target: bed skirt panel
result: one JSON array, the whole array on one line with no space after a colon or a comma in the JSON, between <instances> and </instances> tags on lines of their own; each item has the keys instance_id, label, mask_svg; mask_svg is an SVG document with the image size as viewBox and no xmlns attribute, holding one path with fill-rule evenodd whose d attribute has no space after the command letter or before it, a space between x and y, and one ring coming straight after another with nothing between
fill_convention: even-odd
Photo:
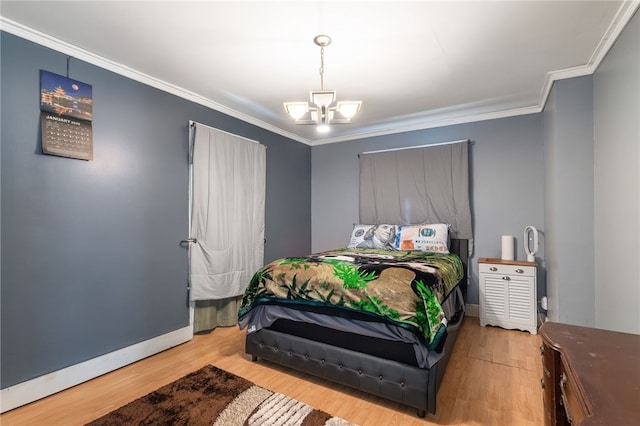
<instances>
[{"instance_id":1,"label":"bed skirt panel","mask_svg":"<svg viewBox=\"0 0 640 426\"><path fill-rule=\"evenodd\" d=\"M458 322L449 325L444 357L429 370L393 361L284 333L265 328L246 336L246 352L256 360L260 358L310 374L378 396L416 408L422 417L425 411L435 414L437 390L441 381L464 315L460 315Z\"/></svg>"}]
</instances>

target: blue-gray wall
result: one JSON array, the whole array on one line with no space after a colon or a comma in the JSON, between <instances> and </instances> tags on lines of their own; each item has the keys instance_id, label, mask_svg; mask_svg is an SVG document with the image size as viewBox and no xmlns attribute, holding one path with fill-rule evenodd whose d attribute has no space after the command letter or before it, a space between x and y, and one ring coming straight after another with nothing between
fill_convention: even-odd
<instances>
[{"instance_id":1,"label":"blue-gray wall","mask_svg":"<svg viewBox=\"0 0 640 426\"><path fill-rule=\"evenodd\" d=\"M593 172L594 156L593 129L593 80L591 76L555 81L544 111L545 195L545 222L546 226L545 241L547 257L546 269L547 273L548 318L553 321L594 327L595 323L594 226L594 176Z\"/></svg>"},{"instance_id":2,"label":"blue-gray wall","mask_svg":"<svg viewBox=\"0 0 640 426\"><path fill-rule=\"evenodd\" d=\"M542 119L541 113L522 116L423 130L340 143L314 146L312 150L312 250L318 251L347 245L353 224L358 222L358 152L420 145L466 139L470 139L470 172L472 216L474 227L475 245L471 265L467 303L478 304L478 286L477 259L484 257L501 257L501 235L511 235L516 238L517 260L526 260L523 242L524 227L531 224L544 232L544 198L543 189L544 177ZM544 294L545 288L543 239L537 259L541 265L538 286L538 294Z\"/></svg>"},{"instance_id":3,"label":"blue-gray wall","mask_svg":"<svg viewBox=\"0 0 640 426\"><path fill-rule=\"evenodd\" d=\"M640 14L636 12L592 76L559 81L555 83L544 111L545 167L545 212L547 255L547 293L549 297L549 320L618 331L640 334Z\"/></svg>"},{"instance_id":4,"label":"blue-gray wall","mask_svg":"<svg viewBox=\"0 0 640 426\"><path fill-rule=\"evenodd\" d=\"M640 334L640 11L636 13L605 58L594 75L594 141L595 223L596 327Z\"/></svg>"},{"instance_id":5,"label":"blue-gray wall","mask_svg":"<svg viewBox=\"0 0 640 426\"><path fill-rule=\"evenodd\" d=\"M188 120L193 120L267 144L267 177L265 261L293 254L309 253L311 247L310 216L311 155L309 147L175 96L89 64L71 58L69 77L93 85L94 113L93 126L94 162L42 155L40 143L39 73L42 69L66 76L67 58L62 54L2 31L1 36L1 300L1 387L4 388L163 334L188 325L187 286L187 252L178 243L188 235L188 175L187 156Z\"/></svg>"}]
</instances>

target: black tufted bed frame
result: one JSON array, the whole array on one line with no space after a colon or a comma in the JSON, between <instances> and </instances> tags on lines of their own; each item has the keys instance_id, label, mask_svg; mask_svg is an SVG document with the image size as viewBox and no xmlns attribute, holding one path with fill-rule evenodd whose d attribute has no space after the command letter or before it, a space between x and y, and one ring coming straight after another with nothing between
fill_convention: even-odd
<instances>
[{"instance_id":1,"label":"black tufted bed frame","mask_svg":"<svg viewBox=\"0 0 640 426\"><path fill-rule=\"evenodd\" d=\"M442 380L464 316L464 298L466 294L468 263L468 240L451 239L450 251L459 255L464 266L465 275L460 284L462 298L458 312L450 316L442 358L429 368L421 368L410 362L388 359L380 348L386 347L390 352L395 352L395 347L387 341L358 340L358 336L342 335L334 330L309 327L308 323L301 326L291 322L284 322L246 335L246 351L255 362L260 358L307 373L378 396L416 408L419 416L424 417L427 412L435 414L438 389ZM365 353L358 349L359 345L376 348Z\"/></svg>"}]
</instances>

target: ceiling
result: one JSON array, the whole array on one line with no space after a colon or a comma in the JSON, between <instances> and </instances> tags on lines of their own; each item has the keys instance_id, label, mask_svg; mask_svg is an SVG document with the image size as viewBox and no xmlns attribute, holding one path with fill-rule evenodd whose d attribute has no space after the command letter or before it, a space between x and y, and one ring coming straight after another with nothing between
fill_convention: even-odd
<instances>
[{"instance_id":1,"label":"ceiling","mask_svg":"<svg viewBox=\"0 0 640 426\"><path fill-rule=\"evenodd\" d=\"M2 1L0 7L2 29L194 101L307 144L318 144L541 111L553 80L591 74L638 7L638 1L410 1L158 1ZM364 104L351 123L332 126L330 133L320 134L313 125L296 125L283 109L283 101L307 101L311 90L320 88L320 49L312 41L317 34L328 34L333 40L324 53L324 88L337 90L337 100L361 100ZM69 76L74 78L72 61Z\"/></svg>"}]
</instances>

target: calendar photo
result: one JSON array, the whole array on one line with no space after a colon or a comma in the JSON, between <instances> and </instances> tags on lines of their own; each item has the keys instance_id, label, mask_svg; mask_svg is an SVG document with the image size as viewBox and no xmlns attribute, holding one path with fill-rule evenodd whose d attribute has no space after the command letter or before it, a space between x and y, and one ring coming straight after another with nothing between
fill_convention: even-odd
<instances>
[{"instance_id":1,"label":"calendar photo","mask_svg":"<svg viewBox=\"0 0 640 426\"><path fill-rule=\"evenodd\" d=\"M93 160L92 117L92 110L93 102L91 85L46 71L41 70L41 86L40 91L42 146L43 153L51 155L88 160Z\"/></svg>"}]
</instances>

